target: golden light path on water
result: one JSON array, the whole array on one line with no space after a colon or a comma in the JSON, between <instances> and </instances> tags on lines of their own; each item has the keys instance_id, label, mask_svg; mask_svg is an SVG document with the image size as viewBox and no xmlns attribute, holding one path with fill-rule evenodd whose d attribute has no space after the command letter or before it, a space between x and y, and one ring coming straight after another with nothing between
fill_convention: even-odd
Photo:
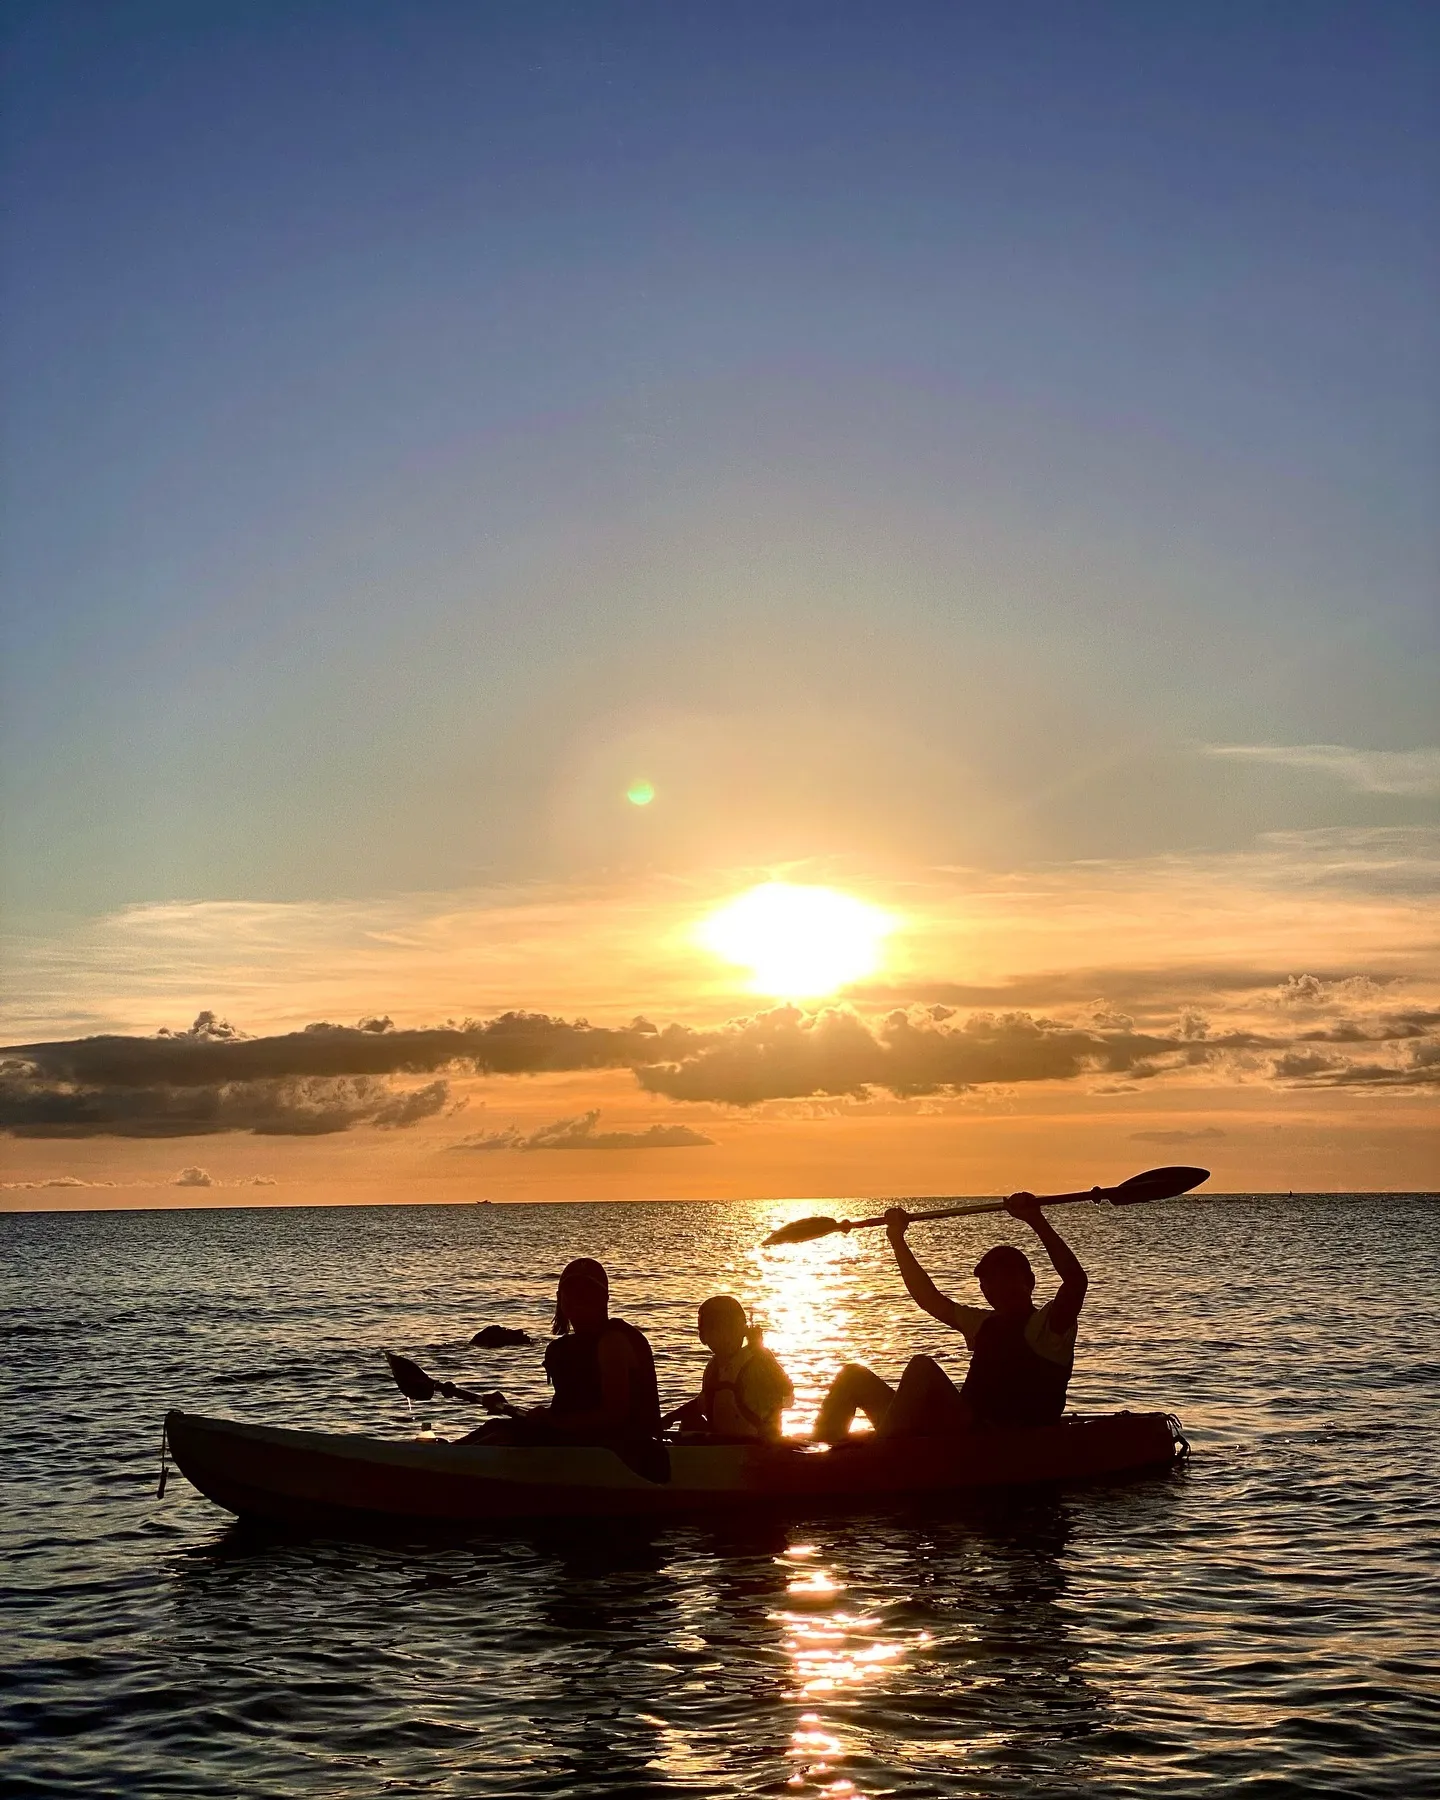
<instances>
[{"instance_id":1,"label":"golden light path on water","mask_svg":"<svg viewBox=\"0 0 1440 1800\"><path fill-rule=\"evenodd\" d=\"M857 1598L849 1581L821 1557L820 1545L794 1540L772 1556L784 1597L765 1612L783 1660L783 1698L795 1709L784 1754L790 1769L784 1787L795 1794L867 1800L867 1788L853 1771L855 1758L867 1755L866 1744L846 1717L866 1696L934 1649L935 1637L924 1629L897 1630L886 1622L882 1610ZM797 1401L785 1416L787 1436L808 1436L824 1390L840 1363L862 1357L888 1369L900 1347L876 1331L871 1302L886 1279L884 1267L862 1254L859 1240L846 1237L774 1252L754 1246L740 1256L747 1273L737 1284L748 1295L751 1316L793 1380ZM723 1779L694 1736L655 1715L646 1715L660 1742L655 1766L678 1779ZM716 1602L708 1584L698 1584L685 1605L694 1626L673 1638L671 1647L685 1656L699 1656L706 1649L705 1620ZM795 1215L792 1207L776 1212L770 1226Z\"/></svg>"},{"instance_id":2,"label":"golden light path on water","mask_svg":"<svg viewBox=\"0 0 1440 1800\"><path fill-rule=\"evenodd\" d=\"M834 1769L848 1748L841 1724L815 1708L857 1698L867 1685L894 1672L906 1657L925 1650L933 1640L923 1630L906 1635L887 1634L878 1614L846 1604L846 1586L832 1571L812 1561L818 1552L812 1544L793 1544L776 1560L787 1572L786 1605L770 1615L782 1633L782 1645L791 1663L789 1697L807 1708L797 1717L787 1754L797 1765L786 1784L796 1792L857 1796L863 1792L852 1779Z\"/></svg>"},{"instance_id":3,"label":"golden light path on water","mask_svg":"<svg viewBox=\"0 0 1440 1800\"><path fill-rule=\"evenodd\" d=\"M775 1561L785 1576L785 1604L770 1613L788 1663L787 1697L800 1707L786 1755L795 1765L786 1785L795 1792L863 1798L863 1790L836 1766L849 1751L842 1710L869 1686L896 1672L906 1659L925 1652L933 1641L928 1632L895 1633L876 1611L847 1599L849 1585L819 1560L817 1546L804 1542L791 1544ZM786 1416L788 1434L808 1433L827 1383L840 1363L861 1356L859 1307L869 1301L874 1265L860 1260L855 1239L832 1239L778 1253L752 1250L754 1318L764 1325L766 1341L795 1381L796 1405ZM876 1355L873 1329L863 1349L868 1361Z\"/></svg>"}]
</instances>

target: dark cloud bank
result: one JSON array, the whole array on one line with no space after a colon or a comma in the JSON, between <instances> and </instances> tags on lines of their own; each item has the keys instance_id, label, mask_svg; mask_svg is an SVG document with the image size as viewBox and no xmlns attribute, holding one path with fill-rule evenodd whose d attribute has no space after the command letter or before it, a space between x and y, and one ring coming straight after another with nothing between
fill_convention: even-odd
<instances>
[{"instance_id":1,"label":"dark cloud bank","mask_svg":"<svg viewBox=\"0 0 1440 1800\"><path fill-rule=\"evenodd\" d=\"M207 1012L187 1031L147 1037L107 1036L13 1047L0 1052L0 1129L17 1135L167 1137L241 1131L267 1135L327 1135L362 1125L401 1130L452 1108L450 1077L630 1069L643 1090L666 1099L747 1107L771 1100L886 1093L906 1099L988 1086L1102 1077L1136 1083L1179 1072L1228 1066L1249 1078L1314 1088L1417 1089L1440 1085L1440 1010L1386 1008L1385 981L1340 973L1281 978L1256 1010L1264 1029L1223 1030L1174 988L1168 1025L1150 1005L1151 1027L1092 996L1069 1021L1023 1010L960 1013L935 995L875 1017L841 1004L809 1013L785 1005L705 1031L635 1019L626 1027L604 1027L529 1012L417 1030L396 1030L382 1017L349 1028L322 1022L295 1033L251 1039ZM708 1142L699 1132L658 1125L639 1132L601 1132L587 1113L531 1132L480 1133L461 1144L471 1150L677 1147ZM1240 987L1238 973L1217 986Z\"/></svg>"},{"instance_id":2,"label":"dark cloud bank","mask_svg":"<svg viewBox=\"0 0 1440 1800\"><path fill-rule=\"evenodd\" d=\"M643 1020L617 1031L535 1014L507 1014L494 1019L420 1030L394 1030L387 1019L371 1019L354 1028L319 1022L299 1032L251 1039L211 1013L202 1013L188 1031L151 1037L105 1036L15 1047L0 1053L0 1129L26 1136L76 1137L92 1135L159 1137L246 1131L264 1135L329 1135L363 1125L400 1130L445 1111L451 1104L450 1082L438 1071L510 1075L634 1066L649 1053L673 1053L676 1028L663 1033Z\"/></svg>"}]
</instances>

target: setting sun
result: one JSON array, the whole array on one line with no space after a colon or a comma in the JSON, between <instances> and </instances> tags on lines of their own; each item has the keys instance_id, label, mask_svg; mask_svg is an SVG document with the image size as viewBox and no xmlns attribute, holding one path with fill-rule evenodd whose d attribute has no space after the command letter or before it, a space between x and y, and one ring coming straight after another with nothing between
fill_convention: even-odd
<instances>
[{"instance_id":1,"label":"setting sun","mask_svg":"<svg viewBox=\"0 0 1440 1800\"><path fill-rule=\"evenodd\" d=\"M879 967L883 940L894 928L894 918L879 909L834 889L770 882L752 889L724 905L701 923L697 938L708 949L732 964L751 970L751 990L786 999L821 996L873 973Z\"/></svg>"}]
</instances>

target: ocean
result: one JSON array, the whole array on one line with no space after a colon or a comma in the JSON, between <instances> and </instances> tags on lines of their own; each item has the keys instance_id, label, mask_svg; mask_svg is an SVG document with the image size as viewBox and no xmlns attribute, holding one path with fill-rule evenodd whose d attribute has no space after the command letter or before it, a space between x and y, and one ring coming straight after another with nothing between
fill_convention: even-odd
<instances>
[{"instance_id":1,"label":"ocean","mask_svg":"<svg viewBox=\"0 0 1440 1800\"><path fill-rule=\"evenodd\" d=\"M770 1253L756 1247L771 1225L816 1205L605 1204L61 1213L0 1216L4 1340L4 1665L0 1680L0 1791L9 1796L423 1796L523 1800L625 1796L1406 1796L1440 1792L1440 1498L1439 1201L1433 1196L1191 1197L1127 1211L1075 1207L1057 1217L1092 1273L1071 1406L1177 1412L1194 1447L1187 1467L1143 1480L877 1512L642 1528L553 1526L379 1546L277 1537L239 1527L173 1472L163 1500L155 1495L162 1416L172 1406L255 1421L409 1435L415 1427L380 1355L390 1346L441 1372L535 1400L556 1270L572 1254L598 1255L612 1272L613 1309L651 1334L667 1399L694 1391L705 1354L693 1331L697 1301L728 1290L750 1305L797 1385L790 1430L804 1429L834 1368L854 1357L891 1376L921 1348L963 1367L963 1346L910 1305L877 1231ZM968 1272L982 1247L1025 1228L986 1218L915 1228L911 1240L947 1291L974 1295ZM525 1326L537 1347L480 1353L468 1339L484 1323ZM447 1406L435 1422L458 1435L477 1415Z\"/></svg>"}]
</instances>

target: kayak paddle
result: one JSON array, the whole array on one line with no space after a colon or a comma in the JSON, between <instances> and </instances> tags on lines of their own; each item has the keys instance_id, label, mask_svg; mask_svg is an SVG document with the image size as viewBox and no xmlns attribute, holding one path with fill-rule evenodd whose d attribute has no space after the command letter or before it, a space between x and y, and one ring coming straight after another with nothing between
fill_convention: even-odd
<instances>
[{"instance_id":1,"label":"kayak paddle","mask_svg":"<svg viewBox=\"0 0 1440 1800\"><path fill-rule=\"evenodd\" d=\"M1039 1205L1052 1206L1090 1200L1124 1206L1171 1198L1189 1191L1209 1178L1209 1171L1194 1167L1172 1166L1148 1170L1112 1187L1095 1187L1090 1190L1037 1197ZM881 1216L852 1221L818 1216L795 1220L776 1229L763 1242L765 1248L806 1242L836 1233L882 1226L887 1221ZM909 1215L911 1222L999 1212L1004 1211L1004 1201L973 1202Z\"/></svg>"},{"instance_id":2,"label":"kayak paddle","mask_svg":"<svg viewBox=\"0 0 1440 1800\"><path fill-rule=\"evenodd\" d=\"M412 1401L427 1402L439 1395L482 1406L489 1412L514 1414L518 1411L498 1393L480 1394L447 1381L435 1381L416 1362L386 1349L385 1355L393 1378L404 1395Z\"/></svg>"},{"instance_id":3,"label":"kayak paddle","mask_svg":"<svg viewBox=\"0 0 1440 1800\"><path fill-rule=\"evenodd\" d=\"M523 1409L506 1400L500 1392L480 1394L447 1381L436 1381L412 1360L386 1349L384 1353L395 1383L411 1402L429 1402L436 1394L482 1406L489 1413L513 1417L523 1417ZM677 1420L693 1401L673 1410L662 1419L662 1431Z\"/></svg>"}]
</instances>

